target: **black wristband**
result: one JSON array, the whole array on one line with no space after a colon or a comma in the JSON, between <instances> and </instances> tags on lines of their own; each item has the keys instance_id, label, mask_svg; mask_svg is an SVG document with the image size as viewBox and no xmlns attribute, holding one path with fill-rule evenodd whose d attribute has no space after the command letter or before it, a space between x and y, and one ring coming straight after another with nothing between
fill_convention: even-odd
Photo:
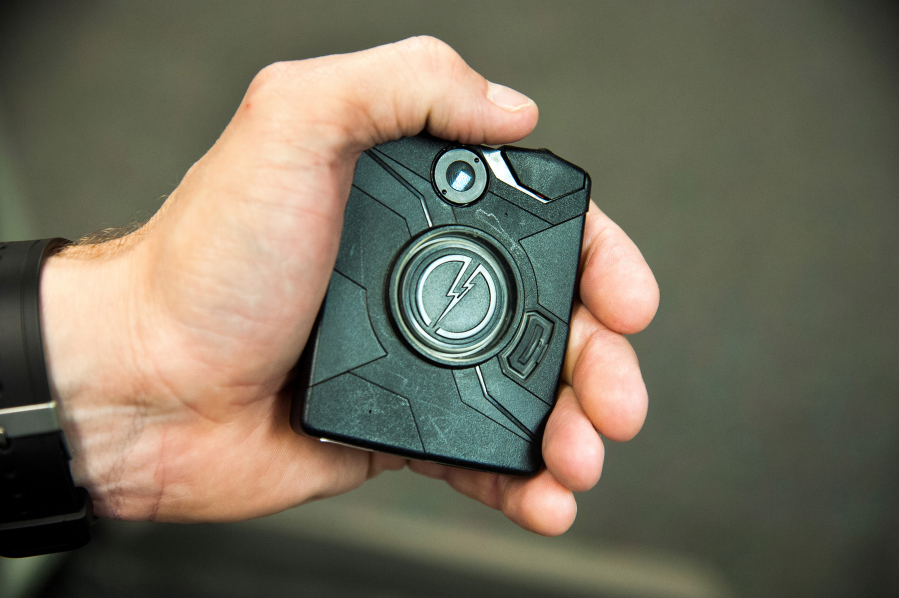
<instances>
[{"instance_id":1,"label":"black wristband","mask_svg":"<svg viewBox=\"0 0 899 598\"><path fill-rule=\"evenodd\" d=\"M0 557L22 557L74 549L83 546L90 538L90 526L93 520L92 504L86 490L75 487L69 469L70 456L59 423L56 405L51 396L44 357L40 321L40 274L44 258L66 240L56 239L0 244Z\"/></svg>"}]
</instances>

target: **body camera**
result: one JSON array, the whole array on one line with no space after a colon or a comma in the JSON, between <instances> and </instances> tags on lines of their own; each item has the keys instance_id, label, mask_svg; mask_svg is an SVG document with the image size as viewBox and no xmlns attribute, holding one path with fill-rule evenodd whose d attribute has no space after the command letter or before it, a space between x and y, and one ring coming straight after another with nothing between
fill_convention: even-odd
<instances>
[{"instance_id":1,"label":"body camera","mask_svg":"<svg viewBox=\"0 0 899 598\"><path fill-rule=\"evenodd\" d=\"M359 157L347 206L339 253L329 289L299 366L299 381L291 410L291 426L321 439L468 468L514 474L533 474L542 466L541 443L544 425L554 403L567 341L585 217L591 191L588 173L545 150L458 145L423 134L379 145Z\"/></svg>"}]
</instances>

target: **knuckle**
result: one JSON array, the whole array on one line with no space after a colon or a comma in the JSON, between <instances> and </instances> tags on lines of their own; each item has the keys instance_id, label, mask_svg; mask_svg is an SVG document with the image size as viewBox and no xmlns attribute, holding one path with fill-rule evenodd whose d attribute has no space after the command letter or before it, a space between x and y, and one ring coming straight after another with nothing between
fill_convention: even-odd
<instances>
[{"instance_id":1,"label":"knuckle","mask_svg":"<svg viewBox=\"0 0 899 598\"><path fill-rule=\"evenodd\" d=\"M407 59L418 65L424 65L436 69L457 64L462 60L458 53L448 44L437 38L425 35L409 38L396 44L396 49Z\"/></svg>"},{"instance_id":2,"label":"knuckle","mask_svg":"<svg viewBox=\"0 0 899 598\"><path fill-rule=\"evenodd\" d=\"M282 86L281 82L287 74L295 69L295 63L289 62L275 62L265 67L258 72L251 82L246 95L247 99L254 101L265 99L273 95L274 91Z\"/></svg>"},{"instance_id":3,"label":"knuckle","mask_svg":"<svg viewBox=\"0 0 899 598\"><path fill-rule=\"evenodd\" d=\"M250 85L250 89L258 89L267 87L271 82L281 77L285 71L287 63L281 62L275 62L264 67L257 73Z\"/></svg>"}]
</instances>

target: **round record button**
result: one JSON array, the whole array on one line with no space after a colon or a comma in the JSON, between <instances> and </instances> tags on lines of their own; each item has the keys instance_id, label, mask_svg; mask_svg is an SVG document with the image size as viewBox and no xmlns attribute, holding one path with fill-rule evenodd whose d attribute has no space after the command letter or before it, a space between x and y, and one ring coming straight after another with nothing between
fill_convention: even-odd
<instances>
[{"instance_id":1,"label":"round record button","mask_svg":"<svg viewBox=\"0 0 899 598\"><path fill-rule=\"evenodd\" d=\"M466 227L453 226L430 230L411 243L399 257L392 273L389 292L392 315L402 335L415 350L434 361L451 365L468 365L489 359L504 345L511 324L516 318L518 284L509 259L499 245L483 232Z\"/></svg>"}]
</instances>

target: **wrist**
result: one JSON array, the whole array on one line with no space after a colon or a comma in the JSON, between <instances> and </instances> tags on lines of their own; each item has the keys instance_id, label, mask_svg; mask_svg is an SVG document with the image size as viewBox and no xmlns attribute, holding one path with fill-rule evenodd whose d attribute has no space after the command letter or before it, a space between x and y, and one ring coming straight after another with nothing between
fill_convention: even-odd
<instances>
[{"instance_id":1,"label":"wrist","mask_svg":"<svg viewBox=\"0 0 899 598\"><path fill-rule=\"evenodd\" d=\"M52 396L58 402L62 427L72 454L70 465L75 484L86 488L92 497L98 515L123 518L139 516L142 501L134 498L153 494L151 476L137 475L142 465L133 452L145 434L139 399L146 395L142 383L141 362L133 328L135 284L130 250L104 256L101 246L69 247L46 261L41 276L41 319L47 372Z\"/></svg>"}]
</instances>

